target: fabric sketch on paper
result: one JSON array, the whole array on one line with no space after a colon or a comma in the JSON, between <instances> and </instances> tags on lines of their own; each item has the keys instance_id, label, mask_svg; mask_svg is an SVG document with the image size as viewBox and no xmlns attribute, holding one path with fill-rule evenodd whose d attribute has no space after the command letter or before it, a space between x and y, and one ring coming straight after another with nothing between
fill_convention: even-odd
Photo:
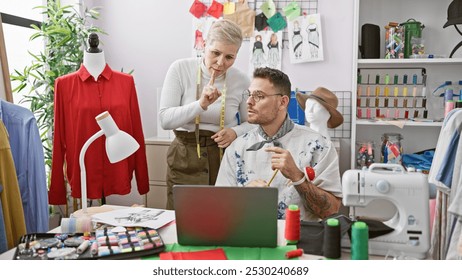
<instances>
[{"instance_id":1,"label":"fabric sketch on paper","mask_svg":"<svg viewBox=\"0 0 462 280\"><path fill-rule=\"evenodd\" d=\"M320 14L312 14L305 16L301 16L288 23L289 53L291 63L299 63L317 61L323 61L323 51L322 36Z\"/></svg>"},{"instance_id":2,"label":"fabric sketch on paper","mask_svg":"<svg viewBox=\"0 0 462 280\"><path fill-rule=\"evenodd\" d=\"M280 62L279 45L278 37L276 33L272 33L270 38L270 42L267 44L268 50L269 48L268 55L268 60L267 58L268 63L268 67L277 69L279 65Z\"/></svg>"},{"instance_id":3,"label":"fabric sketch on paper","mask_svg":"<svg viewBox=\"0 0 462 280\"><path fill-rule=\"evenodd\" d=\"M213 17L203 17L199 18L193 18L193 22L192 26L193 41L192 56L195 57L202 57L204 53L205 49L205 43L208 31L213 23L213 22L218 20Z\"/></svg>"},{"instance_id":4,"label":"fabric sketch on paper","mask_svg":"<svg viewBox=\"0 0 462 280\"><path fill-rule=\"evenodd\" d=\"M264 67L269 67L281 70L282 47L282 31L277 32L267 31L262 31L260 32L256 32L255 36L250 38L251 53L249 62L249 75L251 76L255 68Z\"/></svg>"},{"instance_id":5,"label":"fabric sketch on paper","mask_svg":"<svg viewBox=\"0 0 462 280\"><path fill-rule=\"evenodd\" d=\"M262 36L260 35L256 35L255 37L255 41L253 45L252 56L252 63L254 67L254 68L258 68L262 66L262 65L266 63L265 54L263 49Z\"/></svg>"},{"instance_id":6,"label":"fabric sketch on paper","mask_svg":"<svg viewBox=\"0 0 462 280\"><path fill-rule=\"evenodd\" d=\"M318 58L319 48L319 33L317 29L316 19L313 17L309 17L309 25L307 26L308 40L311 56L313 58Z\"/></svg>"},{"instance_id":7,"label":"fabric sketch on paper","mask_svg":"<svg viewBox=\"0 0 462 280\"><path fill-rule=\"evenodd\" d=\"M292 40L293 44L293 52L295 56L296 59L300 59L302 56L302 50L303 38L301 34L300 24L299 21L295 20L293 24L294 24L293 31Z\"/></svg>"},{"instance_id":8,"label":"fabric sketch on paper","mask_svg":"<svg viewBox=\"0 0 462 280\"><path fill-rule=\"evenodd\" d=\"M194 48L196 51L196 55L197 57L201 57L204 51L205 47L205 41L203 37L203 34L198 28L195 32L195 41Z\"/></svg>"}]
</instances>

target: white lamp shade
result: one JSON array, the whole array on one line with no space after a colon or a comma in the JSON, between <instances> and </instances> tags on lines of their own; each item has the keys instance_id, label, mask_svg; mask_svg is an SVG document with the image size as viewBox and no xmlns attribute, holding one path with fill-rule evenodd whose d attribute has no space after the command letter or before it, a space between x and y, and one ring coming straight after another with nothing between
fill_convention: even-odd
<instances>
[{"instance_id":1,"label":"white lamp shade","mask_svg":"<svg viewBox=\"0 0 462 280\"><path fill-rule=\"evenodd\" d=\"M116 134L106 137L106 152L110 162L115 163L120 161L128 157L138 150L140 146L138 142L129 134L123 131L119 130Z\"/></svg>"}]
</instances>

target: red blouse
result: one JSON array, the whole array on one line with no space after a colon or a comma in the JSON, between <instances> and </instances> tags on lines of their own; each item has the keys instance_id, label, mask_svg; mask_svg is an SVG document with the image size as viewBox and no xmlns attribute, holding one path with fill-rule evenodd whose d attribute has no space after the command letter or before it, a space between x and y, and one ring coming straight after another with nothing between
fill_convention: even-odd
<instances>
[{"instance_id":1,"label":"red blouse","mask_svg":"<svg viewBox=\"0 0 462 280\"><path fill-rule=\"evenodd\" d=\"M61 205L66 204L66 194L65 175L71 187L71 195L75 198L81 198L79 157L81 149L86 141L100 129L95 119L97 115L105 111L109 112L119 128L134 137L140 145L140 149L128 158L117 163L111 164L105 152L105 136L100 137L89 146L85 156L85 160L87 183L87 198L92 199L97 199L113 194L125 195L130 193L134 170L139 194L146 194L149 190L149 183L144 138L134 80L131 75L114 71L107 65L96 82L83 65L78 71L57 78L55 82L54 105L54 124L51 179L51 183L49 191L49 205Z\"/></svg>"}]
</instances>

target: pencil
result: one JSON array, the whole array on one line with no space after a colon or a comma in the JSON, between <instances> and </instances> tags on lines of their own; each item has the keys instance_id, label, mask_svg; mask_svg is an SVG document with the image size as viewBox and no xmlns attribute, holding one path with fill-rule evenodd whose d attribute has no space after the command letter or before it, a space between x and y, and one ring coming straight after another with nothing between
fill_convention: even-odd
<instances>
[{"instance_id":1,"label":"pencil","mask_svg":"<svg viewBox=\"0 0 462 280\"><path fill-rule=\"evenodd\" d=\"M267 187L269 187L277 174L279 170L277 169L276 169L273 174L267 185Z\"/></svg>"}]
</instances>

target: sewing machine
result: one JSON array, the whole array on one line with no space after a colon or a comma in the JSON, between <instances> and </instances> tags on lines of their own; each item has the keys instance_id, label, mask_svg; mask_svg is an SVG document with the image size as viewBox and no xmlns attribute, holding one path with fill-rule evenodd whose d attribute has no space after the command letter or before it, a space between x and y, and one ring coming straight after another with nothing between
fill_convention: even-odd
<instances>
[{"instance_id":1,"label":"sewing machine","mask_svg":"<svg viewBox=\"0 0 462 280\"><path fill-rule=\"evenodd\" d=\"M348 170L343 174L342 179L343 205L350 207L350 218L356 219L355 207L365 207L374 200L387 200L396 206L397 211L392 218L382 223L394 229L392 232L369 240L369 253L377 255L386 255L391 252L403 254L415 258L422 259L426 258L426 254L430 247L429 204L429 189L427 177L420 172L407 172L401 165L395 164L380 164L376 163L362 170Z\"/></svg>"}]
</instances>

